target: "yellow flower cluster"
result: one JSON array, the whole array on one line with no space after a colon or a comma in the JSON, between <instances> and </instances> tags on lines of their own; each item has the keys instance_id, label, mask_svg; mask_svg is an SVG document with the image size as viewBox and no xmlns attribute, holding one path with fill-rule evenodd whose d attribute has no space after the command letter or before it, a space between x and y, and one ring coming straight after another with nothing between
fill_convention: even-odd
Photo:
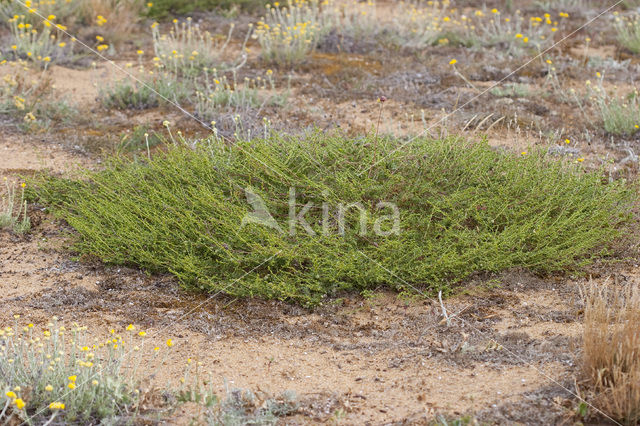
<instances>
[{"instance_id":1,"label":"yellow flower cluster","mask_svg":"<svg viewBox=\"0 0 640 426\"><path fill-rule=\"evenodd\" d=\"M33 323L19 324L20 315L14 315L15 325L0 329L0 348L4 347L5 351L0 351L0 371L9 371L13 373L9 376L0 378L0 384L7 389L4 395L15 410L24 410L30 400L39 401L47 401L44 407L30 407L35 411L48 408L53 416L71 406L76 411L82 408L77 405L89 402L99 404L111 404L114 398L121 397L108 392L120 392L125 386L137 395L132 381L133 377L122 375L119 366L136 352L141 354L147 333L130 323L125 329L132 334L132 339L141 343L138 345L132 344L131 351L114 350L125 345L124 338L116 333L115 328L109 332L113 337L100 343L94 339L94 343L87 343L86 328L74 323L70 333L54 316L39 333ZM29 386L29 399L21 397L22 386ZM171 348L175 344L169 337L166 341L166 347ZM161 350L157 345L152 352L156 357ZM134 362L141 363L142 355Z\"/></svg>"},{"instance_id":2,"label":"yellow flower cluster","mask_svg":"<svg viewBox=\"0 0 640 426\"><path fill-rule=\"evenodd\" d=\"M271 62L291 64L299 62L314 48L321 35L321 19L319 6L317 0L294 0L286 6L282 6L277 2L272 5L267 5L267 15L257 22L254 38L258 39L262 49L262 55L265 60Z\"/></svg>"}]
</instances>

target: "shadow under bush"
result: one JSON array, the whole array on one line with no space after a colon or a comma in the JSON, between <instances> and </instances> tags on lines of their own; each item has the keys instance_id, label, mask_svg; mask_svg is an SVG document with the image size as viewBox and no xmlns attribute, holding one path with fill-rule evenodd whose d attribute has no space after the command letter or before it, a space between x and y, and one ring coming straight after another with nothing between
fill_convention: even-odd
<instances>
[{"instance_id":1,"label":"shadow under bush","mask_svg":"<svg viewBox=\"0 0 640 426\"><path fill-rule=\"evenodd\" d=\"M147 161L114 157L104 171L87 173L83 181L46 177L35 183L37 197L78 232L74 250L110 263L133 265L152 271L173 273L186 288L233 295L286 299L313 305L341 290L359 291L385 285L400 291L448 292L453 285L478 272L496 272L519 266L540 273L577 268L608 252L607 245L623 232L635 199L635 186L622 181L609 182L600 172L585 172L582 166L553 160L538 152L517 156L495 151L485 142L419 139L399 149L403 142L395 139L351 138L315 133L305 137L281 136L230 145L214 138L200 141L195 148L176 143ZM289 224L291 188L295 188L295 217L309 201L314 204L303 216L315 235L310 235L297 221L291 236ZM268 227L245 219L255 213L256 200L262 200L273 219ZM378 235L391 230L390 208L377 208L380 201L396 204L399 212L399 233ZM344 236L339 233L339 206L358 202L366 213L366 226L362 228L360 209L351 206L344 215ZM383 161L368 171L376 158Z\"/></svg>"}]
</instances>

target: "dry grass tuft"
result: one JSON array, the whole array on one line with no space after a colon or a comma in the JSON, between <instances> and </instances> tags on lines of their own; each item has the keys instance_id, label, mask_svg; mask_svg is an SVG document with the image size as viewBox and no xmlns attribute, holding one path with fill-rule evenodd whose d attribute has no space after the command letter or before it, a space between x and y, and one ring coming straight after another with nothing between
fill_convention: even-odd
<instances>
[{"instance_id":1,"label":"dry grass tuft","mask_svg":"<svg viewBox=\"0 0 640 426\"><path fill-rule=\"evenodd\" d=\"M142 29L139 23L142 9L142 2L134 0L85 0L80 3L78 14L79 21L89 26L83 31L81 35L86 37L90 32L91 36L96 32L103 36L111 43L120 44L131 39L131 34L141 31ZM104 18L104 23L100 23L97 19L98 15Z\"/></svg>"},{"instance_id":2,"label":"dry grass tuft","mask_svg":"<svg viewBox=\"0 0 640 426\"><path fill-rule=\"evenodd\" d=\"M640 288L631 286L617 287L610 285L601 286L593 284L585 291L585 315L583 343L583 366L585 375L590 387L591 394L590 403L611 418L626 424L637 424L640 420L640 345Z\"/></svg>"}]
</instances>

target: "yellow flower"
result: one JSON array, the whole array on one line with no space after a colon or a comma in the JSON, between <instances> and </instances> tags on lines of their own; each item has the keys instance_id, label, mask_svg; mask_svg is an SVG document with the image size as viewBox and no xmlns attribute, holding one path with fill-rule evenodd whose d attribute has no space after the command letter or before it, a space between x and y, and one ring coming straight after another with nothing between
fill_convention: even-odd
<instances>
[{"instance_id":1,"label":"yellow flower","mask_svg":"<svg viewBox=\"0 0 640 426\"><path fill-rule=\"evenodd\" d=\"M74 390L76 386L75 383L71 382L68 384L68 388L73 390L73 388Z\"/></svg>"},{"instance_id":2,"label":"yellow flower","mask_svg":"<svg viewBox=\"0 0 640 426\"><path fill-rule=\"evenodd\" d=\"M42 60L45 62L50 62L51 60L52 59L48 56L44 57Z\"/></svg>"},{"instance_id":3,"label":"yellow flower","mask_svg":"<svg viewBox=\"0 0 640 426\"><path fill-rule=\"evenodd\" d=\"M50 20L55 20L56 18L56 16L52 14L48 16L47 19Z\"/></svg>"},{"instance_id":4,"label":"yellow flower","mask_svg":"<svg viewBox=\"0 0 640 426\"><path fill-rule=\"evenodd\" d=\"M552 64L552 61L548 59L546 61L547 64Z\"/></svg>"},{"instance_id":5,"label":"yellow flower","mask_svg":"<svg viewBox=\"0 0 640 426\"><path fill-rule=\"evenodd\" d=\"M18 398L13 401L13 402L19 410L21 410L25 407L26 403L20 398Z\"/></svg>"},{"instance_id":6,"label":"yellow flower","mask_svg":"<svg viewBox=\"0 0 640 426\"><path fill-rule=\"evenodd\" d=\"M160 348L159 347L155 347L153 350L156 352L159 351Z\"/></svg>"},{"instance_id":7,"label":"yellow flower","mask_svg":"<svg viewBox=\"0 0 640 426\"><path fill-rule=\"evenodd\" d=\"M102 42L104 41L104 38L102 36L98 35L95 37L97 41Z\"/></svg>"},{"instance_id":8,"label":"yellow flower","mask_svg":"<svg viewBox=\"0 0 640 426\"><path fill-rule=\"evenodd\" d=\"M455 59L451 59L453 60L450 60L449 64L451 65L455 65L457 62L457 60Z\"/></svg>"},{"instance_id":9,"label":"yellow flower","mask_svg":"<svg viewBox=\"0 0 640 426\"><path fill-rule=\"evenodd\" d=\"M32 121L30 122L32 122L36 120L36 118L33 114L32 112L29 112L25 115L24 120L26 122Z\"/></svg>"},{"instance_id":10,"label":"yellow flower","mask_svg":"<svg viewBox=\"0 0 640 426\"><path fill-rule=\"evenodd\" d=\"M98 380L94 380L96 379L92 380L92 382L91 382L93 386L97 386L99 384Z\"/></svg>"},{"instance_id":11,"label":"yellow flower","mask_svg":"<svg viewBox=\"0 0 640 426\"><path fill-rule=\"evenodd\" d=\"M102 45L98 45L96 49L99 51L102 51L108 49L109 46L105 44L100 44Z\"/></svg>"},{"instance_id":12,"label":"yellow flower","mask_svg":"<svg viewBox=\"0 0 640 426\"><path fill-rule=\"evenodd\" d=\"M137 50L137 54L139 55L143 55L144 53L144 51L142 50Z\"/></svg>"},{"instance_id":13,"label":"yellow flower","mask_svg":"<svg viewBox=\"0 0 640 426\"><path fill-rule=\"evenodd\" d=\"M523 35L521 33L517 33L515 36L517 38L523 38Z\"/></svg>"},{"instance_id":14,"label":"yellow flower","mask_svg":"<svg viewBox=\"0 0 640 426\"><path fill-rule=\"evenodd\" d=\"M127 331L131 331L135 330L135 326L133 324L129 324L126 328Z\"/></svg>"},{"instance_id":15,"label":"yellow flower","mask_svg":"<svg viewBox=\"0 0 640 426\"><path fill-rule=\"evenodd\" d=\"M61 42L57 45L60 47L65 47L66 45L66 43L65 42Z\"/></svg>"},{"instance_id":16,"label":"yellow flower","mask_svg":"<svg viewBox=\"0 0 640 426\"><path fill-rule=\"evenodd\" d=\"M169 339L166 341L166 345L169 347L172 347L174 344L172 340L173 339Z\"/></svg>"},{"instance_id":17,"label":"yellow flower","mask_svg":"<svg viewBox=\"0 0 640 426\"><path fill-rule=\"evenodd\" d=\"M75 375L71 375L73 376L69 376L68 379L69 381L74 382L77 380L77 376Z\"/></svg>"},{"instance_id":18,"label":"yellow flower","mask_svg":"<svg viewBox=\"0 0 640 426\"><path fill-rule=\"evenodd\" d=\"M141 331L137 334L142 337L146 336L147 333L145 331Z\"/></svg>"},{"instance_id":19,"label":"yellow flower","mask_svg":"<svg viewBox=\"0 0 640 426\"><path fill-rule=\"evenodd\" d=\"M523 155L523 156L527 154L527 151L523 151L522 153L521 151L521 155Z\"/></svg>"},{"instance_id":20,"label":"yellow flower","mask_svg":"<svg viewBox=\"0 0 640 426\"><path fill-rule=\"evenodd\" d=\"M51 404L50 402L49 409L52 410L64 410L65 408L65 404L61 402L52 402Z\"/></svg>"},{"instance_id":21,"label":"yellow flower","mask_svg":"<svg viewBox=\"0 0 640 426\"><path fill-rule=\"evenodd\" d=\"M54 391L53 390L53 389L52 385L48 385L45 387L45 391L50 392Z\"/></svg>"},{"instance_id":22,"label":"yellow flower","mask_svg":"<svg viewBox=\"0 0 640 426\"><path fill-rule=\"evenodd\" d=\"M167 120L165 120L162 122L163 126L168 127L170 124L171 123Z\"/></svg>"},{"instance_id":23,"label":"yellow flower","mask_svg":"<svg viewBox=\"0 0 640 426\"><path fill-rule=\"evenodd\" d=\"M583 162L584 160L584 158L578 158L577 161L579 162Z\"/></svg>"},{"instance_id":24,"label":"yellow flower","mask_svg":"<svg viewBox=\"0 0 640 426\"><path fill-rule=\"evenodd\" d=\"M565 139L565 143L568 144L570 144L570 140L569 139Z\"/></svg>"},{"instance_id":25,"label":"yellow flower","mask_svg":"<svg viewBox=\"0 0 640 426\"><path fill-rule=\"evenodd\" d=\"M152 2L148 2L147 5L148 8L150 8L154 5L153 4Z\"/></svg>"},{"instance_id":26,"label":"yellow flower","mask_svg":"<svg viewBox=\"0 0 640 426\"><path fill-rule=\"evenodd\" d=\"M14 50L17 50L17 45L13 45L10 47Z\"/></svg>"},{"instance_id":27,"label":"yellow flower","mask_svg":"<svg viewBox=\"0 0 640 426\"><path fill-rule=\"evenodd\" d=\"M12 391L7 391L9 392L5 392L7 393L5 394L8 398L13 399L17 398L17 395Z\"/></svg>"}]
</instances>

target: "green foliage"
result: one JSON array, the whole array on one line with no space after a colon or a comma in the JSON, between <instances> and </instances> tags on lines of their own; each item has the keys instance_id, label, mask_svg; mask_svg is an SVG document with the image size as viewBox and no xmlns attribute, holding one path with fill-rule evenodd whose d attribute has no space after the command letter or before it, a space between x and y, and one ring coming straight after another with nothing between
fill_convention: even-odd
<instances>
[{"instance_id":1,"label":"green foliage","mask_svg":"<svg viewBox=\"0 0 640 426\"><path fill-rule=\"evenodd\" d=\"M346 139L342 136L316 133L303 137L281 136L230 145L214 137L200 142L193 148L178 144L144 162L115 157L102 172L88 172L84 181L46 177L37 182L37 197L77 231L76 250L109 263L135 265L153 272L172 272L186 288L237 296L287 299L306 304L319 304L325 297L344 290L360 291L386 285L398 291L448 292L453 285L478 272L496 272L519 266L540 274L578 267L606 253L606 246L623 231L636 196L633 188L621 181L610 182L599 172L585 172L580 166L549 159L542 151L516 157L491 149L486 142L418 139L399 150L400 140ZM241 227L243 218L254 210L247 201L247 189L262 199L282 231L252 222ZM288 233L289 199L292 186L296 194L296 215L308 201L315 204L304 216L316 235L309 235L298 222L293 227L295 235ZM371 231L377 221L381 231L390 231L389 208L375 208L380 201L395 203L400 213L399 233L384 236ZM366 212L366 235L362 235L358 208L347 209L343 236L338 232L337 205L359 202ZM385 161L367 171L376 157ZM328 206L324 233L323 202Z\"/></svg>"},{"instance_id":2,"label":"green foliage","mask_svg":"<svg viewBox=\"0 0 640 426\"><path fill-rule=\"evenodd\" d=\"M161 19L167 18L171 16L188 14L197 11L204 11L220 9L230 9L235 7L239 7L248 11L253 11L263 6L268 2L265 0L156 0L152 2L152 7L148 8L147 15L154 18Z\"/></svg>"},{"instance_id":3,"label":"green foliage","mask_svg":"<svg viewBox=\"0 0 640 426\"><path fill-rule=\"evenodd\" d=\"M122 110L127 109L142 110L156 107L163 103L170 101L172 102L181 103L188 99L191 91L187 82L176 78L168 73L163 72L158 74L155 79L147 79L147 81L127 79L119 80L112 84L110 84L100 91L99 99L103 106Z\"/></svg>"},{"instance_id":4,"label":"green foliage","mask_svg":"<svg viewBox=\"0 0 640 426\"><path fill-rule=\"evenodd\" d=\"M135 126L131 131L121 134L119 142L115 150L120 153L136 152L144 150L147 151L156 146L161 144L164 140L163 136L143 125L144 126Z\"/></svg>"},{"instance_id":5,"label":"green foliage","mask_svg":"<svg viewBox=\"0 0 640 426\"><path fill-rule=\"evenodd\" d=\"M492 95L499 97L504 97L525 98L533 95L528 85L524 84L516 83L509 83L502 86L503 87L498 86L493 88L489 91Z\"/></svg>"}]
</instances>

